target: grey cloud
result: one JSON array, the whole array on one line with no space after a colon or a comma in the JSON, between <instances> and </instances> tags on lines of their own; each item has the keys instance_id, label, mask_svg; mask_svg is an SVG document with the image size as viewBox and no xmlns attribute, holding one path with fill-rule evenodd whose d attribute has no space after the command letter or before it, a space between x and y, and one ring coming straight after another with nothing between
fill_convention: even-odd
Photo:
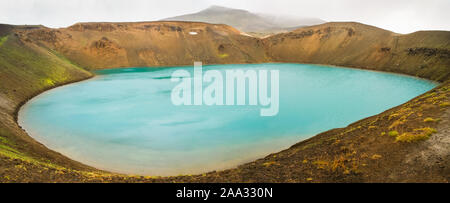
<instances>
[{"instance_id":1,"label":"grey cloud","mask_svg":"<svg viewBox=\"0 0 450 203\"><path fill-rule=\"evenodd\" d=\"M66 27L77 22L102 21L117 22L122 21L149 21L198 11L213 5L218 5L249 10L254 12L319 18L329 21L355 21L373 25L400 33L407 33L419 30L450 30L448 19L450 19L450 0L381 0L373 1L351 0L275 0L152 0L38 0L1 0L0 5L0 23L17 24L41 24L51 27Z\"/></svg>"}]
</instances>

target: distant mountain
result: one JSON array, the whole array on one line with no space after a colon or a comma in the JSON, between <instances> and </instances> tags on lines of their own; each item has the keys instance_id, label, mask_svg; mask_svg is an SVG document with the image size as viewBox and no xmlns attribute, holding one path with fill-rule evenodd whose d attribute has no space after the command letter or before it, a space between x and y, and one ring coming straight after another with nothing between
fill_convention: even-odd
<instances>
[{"instance_id":1,"label":"distant mountain","mask_svg":"<svg viewBox=\"0 0 450 203\"><path fill-rule=\"evenodd\" d=\"M236 28L244 32L253 33L251 32L260 33L276 33L294 30L300 27L325 23L324 20L312 18L302 18L287 16L279 16L264 14L256 14L245 10L228 8L219 6L211 6L211 7L196 13L184 15L163 19L163 21L185 21L204 22L218 24L226 24Z\"/></svg>"}]
</instances>

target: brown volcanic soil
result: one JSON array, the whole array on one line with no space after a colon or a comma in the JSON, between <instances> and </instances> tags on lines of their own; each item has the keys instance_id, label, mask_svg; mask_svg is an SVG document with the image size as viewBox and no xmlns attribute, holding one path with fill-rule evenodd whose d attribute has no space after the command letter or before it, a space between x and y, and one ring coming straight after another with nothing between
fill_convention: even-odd
<instances>
[{"instance_id":1,"label":"brown volcanic soil","mask_svg":"<svg viewBox=\"0 0 450 203\"><path fill-rule=\"evenodd\" d=\"M249 63L266 62L262 40L242 35L238 30L226 25L217 25L202 23L168 22L142 22L140 23L80 23L64 29L46 29L32 30L21 33L22 38L31 42L39 43L57 51L81 66L90 69L112 68L120 67L167 66L190 65L195 61L201 61L206 64ZM195 35L189 34L193 32L198 33Z\"/></svg>"},{"instance_id":2,"label":"brown volcanic soil","mask_svg":"<svg viewBox=\"0 0 450 203\"><path fill-rule=\"evenodd\" d=\"M191 181L206 182L450 182L450 142L449 133L450 109L443 104L449 104L450 98L450 82L447 83L405 104L380 114L354 123L345 128L335 129L319 134L312 138L296 144L284 151L272 154L262 159L240 166L236 169L210 173L198 176L169 178L168 180L179 182ZM420 141L404 142L397 140L398 136L389 135L389 132L397 131L400 135L427 127L434 128L438 131L428 139ZM425 118L433 118L440 121L424 122Z\"/></svg>"},{"instance_id":3,"label":"brown volcanic soil","mask_svg":"<svg viewBox=\"0 0 450 203\"><path fill-rule=\"evenodd\" d=\"M450 76L448 68L450 65L450 32L442 31L421 31L406 35L402 35L374 27L358 23L327 23L321 25L301 28L289 33L281 34L267 38L266 40L267 48L267 53L272 60L280 62L298 62L305 63L326 64L401 73L430 79L438 81L446 81Z\"/></svg>"},{"instance_id":4,"label":"brown volcanic soil","mask_svg":"<svg viewBox=\"0 0 450 203\"><path fill-rule=\"evenodd\" d=\"M293 32L276 35L265 39L259 39L241 35L235 28L224 25L182 22L142 22L138 23L84 23L61 29L51 29L40 26L20 26L0 25L0 182L449 182L449 155L450 143L449 114L450 32L432 31L401 35L377 28L357 23L331 23L299 29ZM196 60L209 64L280 62L293 62L327 64L404 73L444 82L441 86L405 104L380 114L360 121L341 129L334 129L297 144L288 149L233 169L199 175L161 178L122 175L100 171L71 160L33 140L16 124L15 115L20 105L35 95L50 88L91 77L87 70L114 67L191 65ZM191 36L189 32L198 32Z\"/></svg>"}]
</instances>

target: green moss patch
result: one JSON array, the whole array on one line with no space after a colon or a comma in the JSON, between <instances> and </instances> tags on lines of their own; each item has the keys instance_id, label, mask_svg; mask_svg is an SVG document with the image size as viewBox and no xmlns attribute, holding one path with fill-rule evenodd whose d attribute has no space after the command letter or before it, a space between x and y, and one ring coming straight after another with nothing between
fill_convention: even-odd
<instances>
[{"instance_id":1,"label":"green moss patch","mask_svg":"<svg viewBox=\"0 0 450 203\"><path fill-rule=\"evenodd\" d=\"M0 46L2 46L4 42L6 42L8 40L8 36L2 36L4 37L0 37Z\"/></svg>"}]
</instances>

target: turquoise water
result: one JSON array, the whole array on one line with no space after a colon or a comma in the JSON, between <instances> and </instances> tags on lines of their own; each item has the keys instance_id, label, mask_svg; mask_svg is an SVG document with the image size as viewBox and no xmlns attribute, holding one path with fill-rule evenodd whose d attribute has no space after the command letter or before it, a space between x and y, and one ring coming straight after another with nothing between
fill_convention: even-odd
<instances>
[{"instance_id":1,"label":"turquoise water","mask_svg":"<svg viewBox=\"0 0 450 203\"><path fill-rule=\"evenodd\" d=\"M222 71L229 69L280 70L279 113L272 117L261 117L259 114L260 106L174 106L171 101L171 90L178 83L170 82L170 76L173 71L180 69L192 71L192 67L158 68L130 68L99 71L96 78L64 86L45 92L24 105L19 115L19 123L33 137L50 148L76 160L98 168L116 172L147 175L174 175L199 173L233 167L281 150L316 134L333 128L342 127L360 119L377 114L392 107L399 105L435 87L432 82L402 75L316 65L292 64L253 64L249 65L220 65L204 66L203 71L215 69Z\"/></svg>"}]
</instances>

